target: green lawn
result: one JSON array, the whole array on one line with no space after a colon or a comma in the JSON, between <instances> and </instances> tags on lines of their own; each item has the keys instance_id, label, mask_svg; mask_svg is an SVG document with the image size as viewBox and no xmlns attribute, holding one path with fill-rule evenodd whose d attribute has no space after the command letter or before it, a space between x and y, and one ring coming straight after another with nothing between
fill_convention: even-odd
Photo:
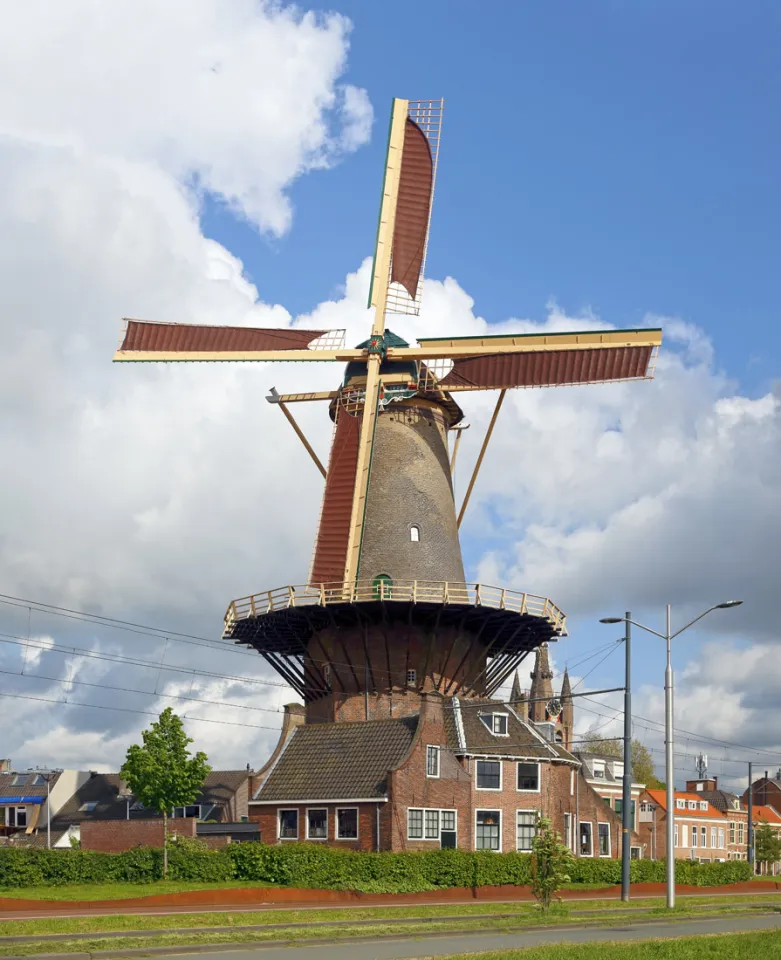
<instances>
[{"instance_id":1,"label":"green lawn","mask_svg":"<svg viewBox=\"0 0 781 960\"><path fill-rule=\"evenodd\" d=\"M63 941L46 941L37 939L27 943L0 943L0 956L54 952L96 951L105 949L120 950L126 947L138 949L154 946L177 946L278 941L293 943L316 939L349 939L357 937L412 936L450 932L496 931L510 933L546 925L600 925L617 921L623 924L653 919L653 912L630 918L613 904L614 910L606 910L595 916L582 916L582 911L557 909L545 916L532 908L519 909L513 916L491 920L472 918L467 914L457 921L445 918L428 922L389 918L386 911L371 926L355 923L355 915L334 918L333 912L301 912L296 914L273 912L259 914L207 914L172 917L148 916L77 918L60 918L49 920L5 922L0 931L1 935L38 936L44 933L70 933L73 937ZM730 905L718 904L696 914L710 916L744 912L750 908L745 903ZM150 931L149 936L100 936L108 931L125 933L131 930ZM337 927L323 923L323 913L328 920L340 919L342 923ZM271 923L301 923L299 927L288 926L272 928ZM247 929L245 925L251 922L264 925L259 929ZM192 928L201 925L205 929L185 932L181 928ZM216 926L234 928L227 930L208 929ZM152 933L169 928L171 933ZM683 910L680 918L690 914Z\"/></svg>"},{"instance_id":2,"label":"green lawn","mask_svg":"<svg viewBox=\"0 0 781 960\"><path fill-rule=\"evenodd\" d=\"M779 960L781 956L781 933L774 931L768 932L658 940L630 944L614 943L582 944L564 944L524 949L467 954L437 960L753 960Z\"/></svg>"}]
</instances>

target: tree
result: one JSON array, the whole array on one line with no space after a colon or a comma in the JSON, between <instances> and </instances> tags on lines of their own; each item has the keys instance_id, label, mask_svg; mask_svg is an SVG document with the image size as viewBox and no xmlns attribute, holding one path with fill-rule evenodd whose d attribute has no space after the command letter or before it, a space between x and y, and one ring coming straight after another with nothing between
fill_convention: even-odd
<instances>
[{"instance_id":1,"label":"tree","mask_svg":"<svg viewBox=\"0 0 781 960\"><path fill-rule=\"evenodd\" d=\"M531 868L531 890L541 909L546 912L550 907L551 901L565 883L570 881L569 871L574 861L574 856L567 846L562 843L560 835L552 828L549 818L540 817L536 834L532 841Z\"/></svg>"},{"instance_id":2,"label":"tree","mask_svg":"<svg viewBox=\"0 0 781 960\"><path fill-rule=\"evenodd\" d=\"M654 765L650 750L637 740L631 740L631 772L633 780L654 789L661 789L665 785L654 776ZM581 739L586 748L594 752L618 759L623 758L623 739L603 739L595 731L587 731Z\"/></svg>"},{"instance_id":3,"label":"tree","mask_svg":"<svg viewBox=\"0 0 781 960\"><path fill-rule=\"evenodd\" d=\"M764 821L755 827L754 838L755 862L762 864L772 864L781 860L781 839L774 828L768 822Z\"/></svg>"},{"instance_id":4,"label":"tree","mask_svg":"<svg viewBox=\"0 0 781 960\"><path fill-rule=\"evenodd\" d=\"M129 788L145 808L156 811L163 816L164 834L163 875L167 877L167 819L175 807L188 805L195 801L211 768L208 764L206 754L199 751L192 757L187 746L194 741L185 734L181 720L170 707L162 712L158 720L142 733L143 746L131 745L119 775L127 782Z\"/></svg>"}]
</instances>

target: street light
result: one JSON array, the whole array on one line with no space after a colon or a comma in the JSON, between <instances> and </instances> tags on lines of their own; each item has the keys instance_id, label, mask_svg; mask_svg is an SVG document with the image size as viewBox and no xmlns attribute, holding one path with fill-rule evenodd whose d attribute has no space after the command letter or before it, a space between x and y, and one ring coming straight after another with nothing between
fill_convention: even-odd
<instances>
[{"instance_id":1,"label":"street light","mask_svg":"<svg viewBox=\"0 0 781 960\"><path fill-rule=\"evenodd\" d=\"M671 628L671 605L666 605L666 633L660 633L627 617L608 617L600 619L600 623L609 624L631 624L666 641L666 649L667 657L665 675L665 732L667 813L666 836L666 857L667 907L671 909L675 904L675 869L674 814L675 804L674 791L674 771L673 748L674 744L673 723L673 674L671 660L671 641L715 609L726 609L738 606L744 601L732 600L713 605L674 633Z\"/></svg>"}]
</instances>

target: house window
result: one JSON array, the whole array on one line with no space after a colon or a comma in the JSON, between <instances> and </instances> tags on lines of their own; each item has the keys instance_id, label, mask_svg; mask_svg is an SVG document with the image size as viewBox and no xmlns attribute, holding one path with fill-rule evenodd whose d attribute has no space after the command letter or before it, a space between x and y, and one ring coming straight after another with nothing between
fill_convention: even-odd
<instances>
[{"instance_id":1,"label":"house window","mask_svg":"<svg viewBox=\"0 0 781 960\"><path fill-rule=\"evenodd\" d=\"M90 801L82 804L79 808L79 812L86 812L90 813L94 811L98 804L97 801Z\"/></svg>"},{"instance_id":2,"label":"house window","mask_svg":"<svg viewBox=\"0 0 781 960\"><path fill-rule=\"evenodd\" d=\"M686 809L686 801L682 799L676 799L676 808L679 809Z\"/></svg>"},{"instance_id":3,"label":"house window","mask_svg":"<svg viewBox=\"0 0 781 960\"><path fill-rule=\"evenodd\" d=\"M696 826L692 826L692 847L695 848L698 846L698 831Z\"/></svg>"},{"instance_id":4,"label":"house window","mask_svg":"<svg viewBox=\"0 0 781 960\"><path fill-rule=\"evenodd\" d=\"M313 808L307 810L307 839L328 839L327 820L327 808Z\"/></svg>"},{"instance_id":5,"label":"house window","mask_svg":"<svg viewBox=\"0 0 781 960\"><path fill-rule=\"evenodd\" d=\"M416 685L416 669L410 669L406 671L406 679L407 685Z\"/></svg>"},{"instance_id":6,"label":"house window","mask_svg":"<svg viewBox=\"0 0 781 960\"><path fill-rule=\"evenodd\" d=\"M605 779L605 761L598 761L594 760L593 763L593 774L594 778L599 779Z\"/></svg>"},{"instance_id":7,"label":"house window","mask_svg":"<svg viewBox=\"0 0 781 960\"><path fill-rule=\"evenodd\" d=\"M688 825L684 823L681 826L681 837L682 839L681 846L685 848L688 846Z\"/></svg>"},{"instance_id":8,"label":"house window","mask_svg":"<svg viewBox=\"0 0 781 960\"><path fill-rule=\"evenodd\" d=\"M707 829L704 825L701 829L701 841L702 839L701 845L704 849L707 845Z\"/></svg>"},{"instance_id":9,"label":"house window","mask_svg":"<svg viewBox=\"0 0 781 960\"><path fill-rule=\"evenodd\" d=\"M619 780L623 779L624 773L624 764L621 762L614 762L613 767L613 774L614 778Z\"/></svg>"},{"instance_id":10,"label":"house window","mask_svg":"<svg viewBox=\"0 0 781 960\"><path fill-rule=\"evenodd\" d=\"M520 791L539 792L540 788L539 779L539 764L519 762L517 765L517 789Z\"/></svg>"},{"instance_id":11,"label":"house window","mask_svg":"<svg viewBox=\"0 0 781 960\"><path fill-rule=\"evenodd\" d=\"M501 813L497 810L476 810L476 849L481 849L497 851L501 851L500 834Z\"/></svg>"},{"instance_id":12,"label":"house window","mask_svg":"<svg viewBox=\"0 0 781 960\"><path fill-rule=\"evenodd\" d=\"M476 765L477 781L477 788L485 790L501 790L501 762L497 761L478 760Z\"/></svg>"},{"instance_id":13,"label":"house window","mask_svg":"<svg viewBox=\"0 0 781 960\"><path fill-rule=\"evenodd\" d=\"M420 529L418 525L412 524L409 529L410 529L410 542L420 542Z\"/></svg>"},{"instance_id":14,"label":"house window","mask_svg":"<svg viewBox=\"0 0 781 960\"><path fill-rule=\"evenodd\" d=\"M174 808L174 818L183 818L187 817L200 819L201 815L201 805L196 804L194 805L190 805Z\"/></svg>"},{"instance_id":15,"label":"house window","mask_svg":"<svg viewBox=\"0 0 781 960\"><path fill-rule=\"evenodd\" d=\"M580 855L584 857L589 857L593 856L592 822L581 822L579 839L580 849Z\"/></svg>"},{"instance_id":16,"label":"house window","mask_svg":"<svg viewBox=\"0 0 781 960\"><path fill-rule=\"evenodd\" d=\"M343 840L347 839L351 840L358 839L358 808L337 808L336 813L336 820L337 828L336 837Z\"/></svg>"},{"instance_id":17,"label":"house window","mask_svg":"<svg viewBox=\"0 0 781 960\"><path fill-rule=\"evenodd\" d=\"M26 807L12 807L6 807L6 822L8 826L21 828L27 826L27 811Z\"/></svg>"},{"instance_id":18,"label":"house window","mask_svg":"<svg viewBox=\"0 0 781 960\"><path fill-rule=\"evenodd\" d=\"M615 800L615 810L616 814L620 817L622 816L623 808L623 799L616 797Z\"/></svg>"},{"instance_id":19,"label":"house window","mask_svg":"<svg viewBox=\"0 0 781 960\"><path fill-rule=\"evenodd\" d=\"M298 840L298 809L288 809L286 810L279 810L278 815L278 831L279 839L289 839Z\"/></svg>"},{"instance_id":20,"label":"house window","mask_svg":"<svg viewBox=\"0 0 781 960\"><path fill-rule=\"evenodd\" d=\"M426 773L427 777L436 778L440 777L440 747L436 746L428 745L426 749Z\"/></svg>"},{"instance_id":21,"label":"house window","mask_svg":"<svg viewBox=\"0 0 781 960\"><path fill-rule=\"evenodd\" d=\"M737 841L739 845L744 843L744 821L739 821L737 825L738 835L738 839Z\"/></svg>"},{"instance_id":22,"label":"house window","mask_svg":"<svg viewBox=\"0 0 781 960\"><path fill-rule=\"evenodd\" d=\"M609 823L598 823L598 838L599 856L604 857L608 857L611 855L610 832L610 828Z\"/></svg>"},{"instance_id":23,"label":"house window","mask_svg":"<svg viewBox=\"0 0 781 960\"><path fill-rule=\"evenodd\" d=\"M441 813L441 828L443 832L456 832L456 812L453 810L443 810Z\"/></svg>"},{"instance_id":24,"label":"house window","mask_svg":"<svg viewBox=\"0 0 781 960\"><path fill-rule=\"evenodd\" d=\"M517 811L516 815L517 819L517 838L516 847L518 851L529 852L532 850L532 841L537 831L537 813L533 811Z\"/></svg>"},{"instance_id":25,"label":"house window","mask_svg":"<svg viewBox=\"0 0 781 960\"><path fill-rule=\"evenodd\" d=\"M696 810L698 806L698 805L697 801L688 801L688 809L691 810Z\"/></svg>"},{"instance_id":26,"label":"house window","mask_svg":"<svg viewBox=\"0 0 781 960\"><path fill-rule=\"evenodd\" d=\"M735 822L729 822L729 843L734 845L735 841Z\"/></svg>"},{"instance_id":27,"label":"house window","mask_svg":"<svg viewBox=\"0 0 781 960\"><path fill-rule=\"evenodd\" d=\"M674 846L677 847L679 846L679 825L676 823L674 823Z\"/></svg>"},{"instance_id":28,"label":"house window","mask_svg":"<svg viewBox=\"0 0 781 960\"><path fill-rule=\"evenodd\" d=\"M717 848L717 828L713 827L712 826L710 836L710 842L711 848Z\"/></svg>"},{"instance_id":29,"label":"house window","mask_svg":"<svg viewBox=\"0 0 781 960\"><path fill-rule=\"evenodd\" d=\"M508 736L508 718L506 714L493 714L491 718L492 724L492 732L498 736Z\"/></svg>"},{"instance_id":30,"label":"house window","mask_svg":"<svg viewBox=\"0 0 781 960\"><path fill-rule=\"evenodd\" d=\"M421 809L413 809L411 807L408 811L408 839L423 839L423 819L424 811Z\"/></svg>"},{"instance_id":31,"label":"house window","mask_svg":"<svg viewBox=\"0 0 781 960\"><path fill-rule=\"evenodd\" d=\"M706 801L702 801L699 805L700 810L705 811L709 810L708 809L708 802Z\"/></svg>"},{"instance_id":32,"label":"house window","mask_svg":"<svg viewBox=\"0 0 781 960\"><path fill-rule=\"evenodd\" d=\"M725 836L725 832L724 828L718 828L718 848L724 848L725 844L724 840Z\"/></svg>"},{"instance_id":33,"label":"house window","mask_svg":"<svg viewBox=\"0 0 781 960\"><path fill-rule=\"evenodd\" d=\"M572 832L573 832L573 819L571 813L564 813L564 839L567 847L574 852L574 844Z\"/></svg>"},{"instance_id":34,"label":"house window","mask_svg":"<svg viewBox=\"0 0 781 960\"><path fill-rule=\"evenodd\" d=\"M425 839L439 839L440 826L439 825L439 810L424 810Z\"/></svg>"},{"instance_id":35,"label":"house window","mask_svg":"<svg viewBox=\"0 0 781 960\"><path fill-rule=\"evenodd\" d=\"M30 782L30 785L35 786L41 785L46 782L44 776L37 774L32 779Z\"/></svg>"},{"instance_id":36,"label":"house window","mask_svg":"<svg viewBox=\"0 0 781 960\"><path fill-rule=\"evenodd\" d=\"M641 859L641 848L636 846L630 846L630 859L637 860Z\"/></svg>"},{"instance_id":37,"label":"house window","mask_svg":"<svg viewBox=\"0 0 781 960\"><path fill-rule=\"evenodd\" d=\"M13 778L12 785L19 785L25 782L26 776L21 775L17 773Z\"/></svg>"}]
</instances>

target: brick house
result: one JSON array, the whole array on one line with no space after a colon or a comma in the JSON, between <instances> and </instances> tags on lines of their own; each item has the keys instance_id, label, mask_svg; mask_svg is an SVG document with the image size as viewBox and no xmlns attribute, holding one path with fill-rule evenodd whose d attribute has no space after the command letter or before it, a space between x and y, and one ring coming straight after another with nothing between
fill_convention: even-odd
<instances>
[{"instance_id":1,"label":"brick house","mask_svg":"<svg viewBox=\"0 0 781 960\"><path fill-rule=\"evenodd\" d=\"M142 808L125 788L119 774L93 773L70 796L52 820L52 846L69 847L72 839L82 840L81 828L84 823L130 821L141 823L155 821L163 824L159 814ZM189 819L193 821L214 821L225 824L239 822L248 816L248 806L250 770L234 771L211 771L207 777L200 795L192 805L172 811L172 820ZM146 835L140 826L132 835L123 827L123 835L129 838L124 849L144 843ZM155 837L160 828L150 827ZM170 827L175 832L177 826L175 822Z\"/></svg>"},{"instance_id":2,"label":"brick house","mask_svg":"<svg viewBox=\"0 0 781 960\"><path fill-rule=\"evenodd\" d=\"M581 763L581 774L589 785L620 818L622 814L624 761L610 755L593 752L576 751L576 755ZM631 787L631 823L633 831L638 831L637 806L641 795L645 788L644 784L632 782Z\"/></svg>"},{"instance_id":3,"label":"brick house","mask_svg":"<svg viewBox=\"0 0 781 960\"><path fill-rule=\"evenodd\" d=\"M777 836L781 834L781 815L773 806L755 805L752 809L754 829L764 823L770 824ZM781 871L781 862L758 865L757 869L762 873L777 876Z\"/></svg>"},{"instance_id":4,"label":"brick house","mask_svg":"<svg viewBox=\"0 0 781 960\"><path fill-rule=\"evenodd\" d=\"M718 788L718 778L714 776L710 778L706 777L695 780L688 780L686 786L687 792L696 793L703 799L708 801L728 818L727 849L727 859L747 859L748 841L748 811L746 806L736 794Z\"/></svg>"},{"instance_id":5,"label":"brick house","mask_svg":"<svg viewBox=\"0 0 781 960\"><path fill-rule=\"evenodd\" d=\"M701 862L728 860L729 820L726 814L695 792L675 792L674 829L675 857L681 859L695 859ZM640 796L639 831L651 859L664 859L666 849L667 798L665 790L647 789Z\"/></svg>"},{"instance_id":6,"label":"brick house","mask_svg":"<svg viewBox=\"0 0 781 960\"><path fill-rule=\"evenodd\" d=\"M579 775L580 761L504 702L487 699L467 699L424 692L419 713L394 719L307 724L303 706L287 705L281 736L271 758L255 777L249 817L260 824L261 840L270 843L308 840L367 850L422 850L443 847L502 851L529 850L538 814L545 814L578 855L613 857L620 855L621 820Z\"/></svg>"}]
</instances>

